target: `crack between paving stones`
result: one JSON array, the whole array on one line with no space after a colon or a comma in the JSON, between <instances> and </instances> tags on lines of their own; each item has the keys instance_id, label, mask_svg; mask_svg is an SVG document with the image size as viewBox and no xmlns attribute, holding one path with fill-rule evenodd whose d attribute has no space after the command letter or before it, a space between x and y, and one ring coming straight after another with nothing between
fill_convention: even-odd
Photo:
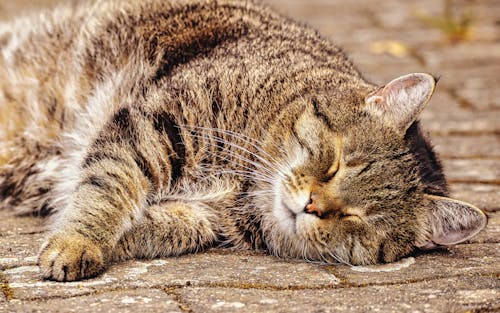
<instances>
[{"instance_id":1,"label":"crack between paving stones","mask_svg":"<svg viewBox=\"0 0 500 313\"><path fill-rule=\"evenodd\" d=\"M477 308L473 308L466 311L464 312L469 313L467 312L474 313L496 313L494 312L498 313L500 310L500 305L493 305L493 306L485 308L483 307ZM468 305L475 305L475 303L472 303ZM488 303L487 305L489 305Z\"/></svg>"},{"instance_id":2,"label":"crack between paving stones","mask_svg":"<svg viewBox=\"0 0 500 313\"><path fill-rule=\"evenodd\" d=\"M461 156L451 155L440 153L440 158L446 160L483 160L488 161L492 160L493 161L500 160L500 155L487 156L485 155L477 155Z\"/></svg>"},{"instance_id":3,"label":"crack between paving stones","mask_svg":"<svg viewBox=\"0 0 500 313\"><path fill-rule=\"evenodd\" d=\"M443 137L456 136L471 137L487 135L500 135L500 130L469 130L465 131L459 130L441 131L431 130L430 132L432 137Z\"/></svg>"},{"instance_id":4,"label":"crack between paving stones","mask_svg":"<svg viewBox=\"0 0 500 313\"><path fill-rule=\"evenodd\" d=\"M492 273L486 273L464 274L464 273L445 276L440 276L429 278L419 278L411 279L401 282L395 282L373 283L355 283L344 281L348 278L343 277L340 275L337 277L342 280L341 286L337 289L352 288L359 288L374 287L387 286L404 285L420 283L425 282L431 282L444 279L453 278L463 278L464 276L479 277L490 277L495 278L499 276L499 274L494 272Z\"/></svg>"},{"instance_id":5,"label":"crack between paving stones","mask_svg":"<svg viewBox=\"0 0 500 313\"><path fill-rule=\"evenodd\" d=\"M178 306L181 311L187 313L192 313L193 311L189 306L182 298L178 291L181 288L187 287L189 285L188 284L181 286L168 287L156 288L159 290L163 291L175 301L178 303Z\"/></svg>"},{"instance_id":6,"label":"crack between paving stones","mask_svg":"<svg viewBox=\"0 0 500 313\"><path fill-rule=\"evenodd\" d=\"M458 184L456 183L465 184L475 184L494 185L500 185L500 179L490 180L483 180L465 179L448 179L447 182L451 184Z\"/></svg>"}]
</instances>

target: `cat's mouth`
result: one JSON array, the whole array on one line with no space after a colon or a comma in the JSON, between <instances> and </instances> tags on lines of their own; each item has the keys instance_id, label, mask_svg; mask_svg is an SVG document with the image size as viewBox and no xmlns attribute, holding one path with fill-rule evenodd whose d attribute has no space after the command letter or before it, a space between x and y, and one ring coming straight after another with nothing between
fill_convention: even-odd
<instances>
[{"instance_id":1,"label":"cat's mouth","mask_svg":"<svg viewBox=\"0 0 500 313\"><path fill-rule=\"evenodd\" d=\"M287 201L282 200L281 203L281 212L279 221L282 227L289 231L290 231L295 234L297 233L297 217L298 213L294 212L294 210L285 202Z\"/></svg>"},{"instance_id":2,"label":"cat's mouth","mask_svg":"<svg viewBox=\"0 0 500 313\"><path fill-rule=\"evenodd\" d=\"M301 191L292 193L289 192L286 187L281 184L277 184L275 187L275 196L274 201L273 214L281 229L284 231L291 233L296 234L299 221L303 215L306 206L309 201L310 194L305 191Z\"/></svg>"},{"instance_id":3,"label":"cat's mouth","mask_svg":"<svg viewBox=\"0 0 500 313\"><path fill-rule=\"evenodd\" d=\"M288 206L286 202L282 200L281 203L282 207L286 210L291 219L295 220L297 216L297 213L294 212L290 206Z\"/></svg>"}]
</instances>

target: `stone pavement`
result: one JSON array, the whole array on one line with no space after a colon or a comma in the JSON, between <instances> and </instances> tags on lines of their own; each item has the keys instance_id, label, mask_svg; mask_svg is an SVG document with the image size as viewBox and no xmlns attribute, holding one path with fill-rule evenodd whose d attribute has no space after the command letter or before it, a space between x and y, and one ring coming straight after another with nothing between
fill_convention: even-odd
<instances>
[{"instance_id":1,"label":"stone pavement","mask_svg":"<svg viewBox=\"0 0 500 313\"><path fill-rule=\"evenodd\" d=\"M470 202L485 210L490 217L487 229L471 241L454 247L416 255L393 264L365 267L330 266L283 260L253 252L236 252L217 250L174 258L132 261L114 265L103 276L82 282L66 283L47 282L40 279L35 256L44 236L44 227L39 219L13 217L7 212L0 212L0 312L321 312L496 312L500 311L500 39L500 1L451 1L455 17L468 10L474 16L469 40L450 44L447 32L431 27L416 16L426 15L442 16L444 2L435 0L406 1L267 0L277 9L314 26L343 46L368 79L381 84L395 77L409 72L426 71L441 77L436 94L422 117L425 129L429 131L443 161L453 194L456 198ZM32 9L41 3L26 0L16 2L0 0L0 18L13 15L25 3Z\"/></svg>"}]
</instances>

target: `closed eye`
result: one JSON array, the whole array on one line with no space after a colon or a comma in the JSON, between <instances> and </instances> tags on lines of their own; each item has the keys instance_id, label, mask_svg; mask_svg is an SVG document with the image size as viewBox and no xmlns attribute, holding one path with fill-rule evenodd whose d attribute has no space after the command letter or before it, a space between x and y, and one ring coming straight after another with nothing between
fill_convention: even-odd
<instances>
[{"instance_id":1,"label":"closed eye","mask_svg":"<svg viewBox=\"0 0 500 313\"><path fill-rule=\"evenodd\" d=\"M331 165L321 180L322 182L326 183L333 179L337 173L339 169L340 163L340 157L337 157L333 164Z\"/></svg>"},{"instance_id":2,"label":"closed eye","mask_svg":"<svg viewBox=\"0 0 500 313\"><path fill-rule=\"evenodd\" d=\"M345 208L342 213L341 220L343 221L347 221L360 222L364 221L364 217L366 216L365 210L359 208L353 207L349 207L351 208Z\"/></svg>"},{"instance_id":3,"label":"closed eye","mask_svg":"<svg viewBox=\"0 0 500 313\"><path fill-rule=\"evenodd\" d=\"M326 183L330 182L335 176L335 175L337 172L338 171L332 172L328 171L330 172L328 172L324 175L322 176L321 181L321 182Z\"/></svg>"}]
</instances>

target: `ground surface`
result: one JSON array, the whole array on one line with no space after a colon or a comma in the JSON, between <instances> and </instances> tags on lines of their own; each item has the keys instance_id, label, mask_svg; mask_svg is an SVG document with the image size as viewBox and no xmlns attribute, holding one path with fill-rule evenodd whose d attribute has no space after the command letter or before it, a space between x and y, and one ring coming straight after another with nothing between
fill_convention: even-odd
<instances>
[{"instance_id":1,"label":"ground surface","mask_svg":"<svg viewBox=\"0 0 500 313\"><path fill-rule=\"evenodd\" d=\"M272 0L271 4L280 10L312 25L344 47L367 78L381 84L399 75L416 71L427 71L441 76L437 92L422 118L424 126L431 134L442 158L455 197L472 203L485 210L490 217L487 229L468 243L403 260L395 264L371 267L327 266L285 261L255 253L232 253L216 250L201 254L158 260L129 262L112 266L106 274L88 281L71 283L48 282L40 280L35 256L44 236L43 228L38 219L13 217L0 211L0 312L50 312L63 311L86 312L291 312L345 312L356 311L433 312L500 311L500 29L500 1L452 1L457 16L467 6L475 17L469 40L452 44L446 41L446 32L432 28L415 17L420 14L439 15L443 9L443 2L434 0L412 1L387 0L383 1ZM1 0L0 5L0 18L8 18L16 15L20 9L32 9L52 1L13 1Z\"/></svg>"}]
</instances>

